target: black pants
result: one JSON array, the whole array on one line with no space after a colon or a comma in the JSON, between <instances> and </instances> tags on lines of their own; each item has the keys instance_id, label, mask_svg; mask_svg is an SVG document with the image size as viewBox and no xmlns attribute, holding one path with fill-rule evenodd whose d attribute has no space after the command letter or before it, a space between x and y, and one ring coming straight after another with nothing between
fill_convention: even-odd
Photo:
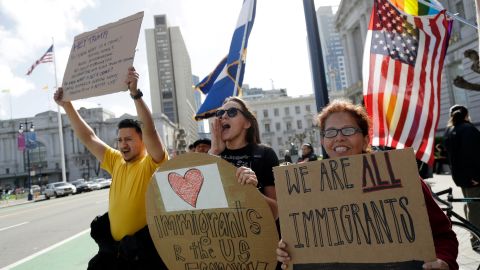
<instances>
[{"instance_id":1,"label":"black pants","mask_svg":"<svg viewBox=\"0 0 480 270\"><path fill-rule=\"evenodd\" d=\"M99 252L89 261L88 270L106 269L110 269L114 270L119 269L125 270L136 269L168 269L163 262L157 252L148 230L147 225L132 236L126 236L120 241L115 241L111 234L108 213L103 214L105 215L95 217L91 224L91 237L95 240L99 247Z\"/></svg>"}]
</instances>

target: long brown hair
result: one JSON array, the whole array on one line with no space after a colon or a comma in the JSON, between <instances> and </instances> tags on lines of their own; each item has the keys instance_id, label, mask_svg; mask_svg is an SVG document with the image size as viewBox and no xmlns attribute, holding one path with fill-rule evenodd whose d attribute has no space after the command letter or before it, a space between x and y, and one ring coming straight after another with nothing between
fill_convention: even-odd
<instances>
[{"instance_id":1,"label":"long brown hair","mask_svg":"<svg viewBox=\"0 0 480 270\"><path fill-rule=\"evenodd\" d=\"M224 104L231 101L235 102L240 105L241 109L244 114L245 118L250 122L250 127L247 129L246 138L247 143L256 144L260 144L261 142L259 132L259 128L257 120L253 113L252 113L250 109L242 99L237 97L227 97L223 103Z\"/></svg>"}]
</instances>

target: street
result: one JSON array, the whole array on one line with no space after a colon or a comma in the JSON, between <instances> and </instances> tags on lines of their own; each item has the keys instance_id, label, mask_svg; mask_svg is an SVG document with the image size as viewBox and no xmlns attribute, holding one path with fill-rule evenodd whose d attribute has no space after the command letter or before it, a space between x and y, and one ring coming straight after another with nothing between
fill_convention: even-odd
<instances>
[{"instance_id":1,"label":"street","mask_svg":"<svg viewBox=\"0 0 480 270\"><path fill-rule=\"evenodd\" d=\"M0 209L0 269L47 248L81 232L89 229L90 223L95 216L105 213L108 209L108 189L70 196L46 200L20 205L3 208Z\"/></svg>"}]
</instances>

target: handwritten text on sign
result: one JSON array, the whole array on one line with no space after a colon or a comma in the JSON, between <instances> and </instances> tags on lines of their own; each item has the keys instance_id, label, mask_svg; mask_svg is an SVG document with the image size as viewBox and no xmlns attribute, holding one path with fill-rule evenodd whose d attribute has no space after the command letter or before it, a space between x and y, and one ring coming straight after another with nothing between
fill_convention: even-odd
<instances>
[{"instance_id":1,"label":"handwritten text on sign","mask_svg":"<svg viewBox=\"0 0 480 270\"><path fill-rule=\"evenodd\" d=\"M95 30L81 34L75 37L71 50L62 86L64 90L64 100L72 100L89 97L102 95L126 90L127 87L124 81L126 77L128 67L132 66L141 24L143 17L143 12L141 12L123 19L117 22L105 25Z\"/></svg>"},{"instance_id":2,"label":"handwritten text on sign","mask_svg":"<svg viewBox=\"0 0 480 270\"><path fill-rule=\"evenodd\" d=\"M274 270L276 265L275 248L279 238L271 210L259 191L253 185L240 185L237 181L235 176L236 168L224 160L210 155L195 153L191 153L176 157L168 161L158 169L149 185L147 192L147 220L150 233L158 252L169 269L183 269L187 270L204 269L237 269L260 270Z\"/></svg>"},{"instance_id":3,"label":"handwritten text on sign","mask_svg":"<svg viewBox=\"0 0 480 270\"><path fill-rule=\"evenodd\" d=\"M360 155L274 168L282 234L282 238L288 243L294 264L337 263L383 263L421 261L435 258L432 238L420 182L412 150L400 150L373 154Z\"/></svg>"}]
</instances>

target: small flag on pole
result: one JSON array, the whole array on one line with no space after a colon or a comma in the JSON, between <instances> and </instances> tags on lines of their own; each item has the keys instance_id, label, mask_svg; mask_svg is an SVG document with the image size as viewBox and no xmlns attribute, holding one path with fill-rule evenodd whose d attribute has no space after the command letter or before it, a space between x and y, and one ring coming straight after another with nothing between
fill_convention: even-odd
<instances>
[{"instance_id":1,"label":"small flag on pole","mask_svg":"<svg viewBox=\"0 0 480 270\"><path fill-rule=\"evenodd\" d=\"M236 28L232 38L229 53L217 66L214 71L201 81L195 88L207 95L203 103L200 107L195 116L196 120L204 119L213 116L215 110L221 106L223 102L227 97L239 95L241 91L245 66L246 51L249 35L253 26L255 16L256 0L244 0L241 12L238 19Z\"/></svg>"},{"instance_id":2,"label":"small flag on pole","mask_svg":"<svg viewBox=\"0 0 480 270\"><path fill-rule=\"evenodd\" d=\"M36 66L42 63L54 62L53 61L53 44L52 44L49 49L45 52L45 54L32 64L26 75L30 75L33 71Z\"/></svg>"},{"instance_id":3,"label":"small flag on pole","mask_svg":"<svg viewBox=\"0 0 480 270\"><path fill-rule=\"evenodd\" d=\"M366 109L373 122L372 139L372 146L385 146L399 149L411 147L415 150L417 159L432 165L434 160L433 149L435 134L439 119L441 78L443 65L451 29L451 22L447 20L444 8L437 15L425 16L413 16L402 12L388 0L375 0L366 39L363 63L363 92Z\"/></svg>"}]
</instances>

